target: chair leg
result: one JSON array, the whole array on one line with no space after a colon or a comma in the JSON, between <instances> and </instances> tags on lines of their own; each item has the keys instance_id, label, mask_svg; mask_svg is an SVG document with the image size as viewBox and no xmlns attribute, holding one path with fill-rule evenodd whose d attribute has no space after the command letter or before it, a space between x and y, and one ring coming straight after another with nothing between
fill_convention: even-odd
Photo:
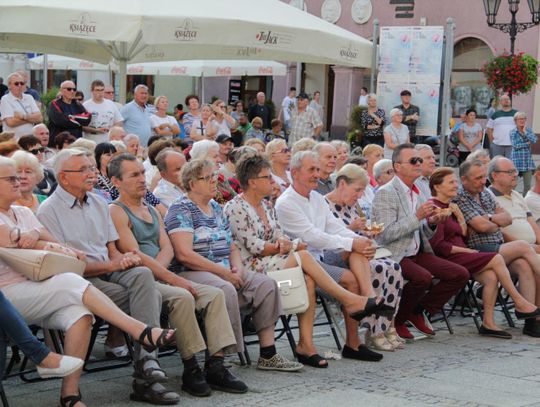
<instances>
[{"instance_id":1,"label":"chair leg","mask_svg":"<svg viewBox=\"0 0 540 407\"><path fill-rule=\"evenodd\" d=\"M9 407L9 405L5 391L2 383L0 378L0 398L2 402L3 407Z\"/></svg>"},{"instance_id":2,"label":"chair leg","mask_svg":"<svg viewBox=\"0 0 540 407\"><path fill-rule=\"evenodd\" d=\"M453 329L449 320L446 314L444 307L441 310L442 316L447 326L449 333L453 335L454 333Z\"/></svg>"},{"instance_id":3,"label":"chair leg","mask_svg":"<svg viewBox=\"0 0 540 407\"><path fill-rule=\"evenodd\" d=\"M287 336L287 338L293 354L296 359L297 356L296 347L296 343L290 326L289 323L289 318L283 315L280 318L283 325L284 330Z\"/></svg>"},{"instance_id":4,"label":"chair leg","mask_svg":"<svg viewBox=\"0 0 540 407\"><path fill-rule=\"evenodd\" d=\"M507 321L509 326L513 328L514 326L515 328L515 324L511 315L508 307L507 302L503 297L501 293L501 291L502 287L498 290L497 296L497 300Z\"/></svg>"},{"instance_id":5,"label":"chair leg","mask_svg":"<svg viewBox=\"0 0 540 407\"><path fill-rule=\"evenodd\" d=\"M338 350L342 351L342 347L337 334L332 317L329 311L328 306L326 302L322 296L319 296L319 299L324 312L331 330L334 339Z\"/></svg>"}]
</instances>

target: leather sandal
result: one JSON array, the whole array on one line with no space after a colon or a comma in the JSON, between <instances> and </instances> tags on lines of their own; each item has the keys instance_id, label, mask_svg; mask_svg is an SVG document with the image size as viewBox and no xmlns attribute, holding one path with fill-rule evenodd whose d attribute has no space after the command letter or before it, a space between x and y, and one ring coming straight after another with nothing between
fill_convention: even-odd
<instances>
[{"instance_id":1,"label":"leather sandal","mask_svg":"<svg viewBox=\"0 0 540 407\"><path fill-rule=\"evenodd\" d=\"M60 407L75 407L75 406L78 402L82 401L82 396L80 392L80 390L78 395L72 395L60 398Z\"/></svg>"},{"instance_id":2,"label":"leather sandal","mask_svg":"<svg viewBox=\"0 0 540 407\"><path fill-rule=\"evenodd\" d=\"M163 329L162 332L156 341L154 342L152 335L152 327L147 326L141 333L137 341L145 350L146 352L151 353L158 348L162 347L171 343L175 339L174 335L175 329ZM172 331L173 335L168 336Z\"/></svg>"},{"instance_id":3,"label":"leather sandal","mask_svg":"<svg viewBox=\"0 0 540 407\"><path fill-rule=\"evenodd\" d=\"M168 377L165 371L160 368L150 367L144 368L145 362L156 359L146 356L134 363L134 372L131 376L137 379L142 380L150 384L157 383L163 383L168 381ZM162 373L160 374L154 375L154 372Z\"/></svg>"},{"instance_id":4,"label":"leather sandal","mask_svg":"<svg viewBox=\"0 0 540 407\"><path fill-rule=\"evenodd\" d=\"M178 394L173 391L164 388L158 389L153 389L152 384L148 383L137 383L135 379L132 384L133 393L130 394L130 400L135 401L144 402L156 405L175 405L179 402L180 398Z\"/></svg>"},{"instance_id":5,"label":"leather sandal","mask_svg":"<svg viewBox=\"0 0 540 407\"><path fill-rule=\"evenodd\" d=\"M353 313L349 314L350 317L358 321L360 321L366 317L371 315L387 317L388 318L392 318L395 312L395 308L388 305L384 303L384 300L381 300L377 303L375 298L369 297L363 310Z\"/></svg>"},{"instance_id":6,"label":"leather sandal","mask_svg":"<svg viewBox=\"0 0 540 407\"><path fill-rule=\"evenodd\" d=\"M297 353L297 358L298 362L302 363L302 364L317 368L327 368L329 364L328 363L327 359L323 358L323 357L316 353L309 356L303 354ZM322 364L321 363L321 362L326 362Z\"/></svg>"}]
</instances>

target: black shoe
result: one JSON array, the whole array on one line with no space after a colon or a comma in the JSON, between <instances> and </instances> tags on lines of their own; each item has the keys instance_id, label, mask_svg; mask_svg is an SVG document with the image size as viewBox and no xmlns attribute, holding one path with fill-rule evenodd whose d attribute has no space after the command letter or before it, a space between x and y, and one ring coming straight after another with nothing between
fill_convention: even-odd
<instances>
[{"instance_id":1,"label":"black shoe","mask_svg":"<svg viewBox=\"0 0 540 407\"><path fill-rule=\"evenodd\" d=\"M371 297L367 300L366 307L362 310L348 315L355 320L360 321L366 317L372 315L381 316L389 318L393 317L395 312L395 308L385 304L383 299L377 304L375 298Z\"/></svg>"},{"instance_id":2,"label":"black shoe","mask_svg":"<svg viewBox=\"0 0 540 407\"><path fill-rule=\"evenodd\" d=\"M540 308L536 308L536 310L532 312L520 312L516 310L515 311L516 318L521 320L524 319L531 319L540 316Z\"/></svg>"},{"instance_id":3,"label":"black shoe","mask_svg":"<svg viewBox=\"0 0 540 407\"><path fill-rule=\"evenodd\" d=\"M206 370L206 381L212 389L230 393L235 393L240 394L245 393L249 390L246 384L237 378L226 368L225 368L222 363L219 367L215 367L210 370Z\"/></svg>"},{"instance_id":4,"label":"black shoe","mask_svg":"<svg viewBox=\"0 0 540 407\"><path fill-rule=\"evenodd\" d=\"M523 328L523 334L526 335L533 337L540 338L540 321L533 320L529 319L527 319Z\"/></svg>"},{"instance_id":5,"label":"black shoe","mask_svg":"<svg viewBox=\"0 0 540 407\"><path fill-rule=\"evenodd\" d=\"M365 361L377 362L384 358L382 354L375 352L369 349L366 345L361 344L357 350L353 349L346 345L344 345L342 352L342 357L346 358Z\"/></svg>"},{"instance_id":6,"label":"black shoe","mask_svg":"<svg viewBox=\"0 0 540 407\"><path fill-rule=\"evenodd\" d=\"M508 332L503 330L495 330L489 329L481 325L481 326L479 330L479 334L483 336L488 336L503 339L512 339L512 335Z\"/></svg>"},{"instance_id":7,"label":"black shoe","mask_svg":"<svg viewBox=\"0 0 540 407\"><path fill-rule=\"evenodd\" d=\"M165 388L160 383L149 384L151 383L139 383L134 379L132 386L133 391L130 395L130 400L148 403L156 405L177 405L180 399L178 394Z\"/></svg>"},{"instance_id":8,"label":"black shoe","mask_svg":"<svg viewBox=\"0 0 540 407\"><path fill-rule=\"evenodd\" d=\"M197 366L189 370L184 369L182 377L182 389L191 395L198 397L206 397L211 395L211 389L209 385L206 381L205 376L199 366Z\"/></svg>"}]
</instances>

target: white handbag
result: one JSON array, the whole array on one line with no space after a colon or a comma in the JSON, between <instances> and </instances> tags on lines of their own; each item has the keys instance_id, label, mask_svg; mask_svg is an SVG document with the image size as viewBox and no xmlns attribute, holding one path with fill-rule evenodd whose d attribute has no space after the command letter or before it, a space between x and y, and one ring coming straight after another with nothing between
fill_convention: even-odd
<instances>
[{"instance_id":1,"label":"white handbag","mask_svg":"<svg viewBox=\"0 0 540 407\"><path fill-rule=\"evenodd\" d=\"M267 272L268 276L276 281L280 292L282 307L285 315L302 313L306 311L309 306L309 298L306 284L300 258L296 252L293 253L297 262L297 266L292 268Z\"/></svg>"},{"instance_id":2,"label":"white handbag","mask_svg":"<svg viewBox=\"0 0 540 407\"><path fill-rule=\"evenodd\" d=\"M52 251L27 249L0 248L0 259L17 272L22 274L32 281L42 281L51 277L57 274L67 273L71 272L82 276L86 267L86 263L76 258Z\"/></svg>"}]
</instances>

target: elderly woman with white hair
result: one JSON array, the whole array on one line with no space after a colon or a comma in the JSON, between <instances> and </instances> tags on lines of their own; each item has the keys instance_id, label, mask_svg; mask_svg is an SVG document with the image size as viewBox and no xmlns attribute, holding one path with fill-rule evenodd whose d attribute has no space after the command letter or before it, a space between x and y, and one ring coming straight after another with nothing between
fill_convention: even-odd
<instances>
[{"instance_id":1,"label":"elderly woman with white hair","mask_svg":"<svg viewBox=\"0 0 540 407\"><path fill-rule=\"evenodd\" d=\"M395 108L390 111L390 115L391 123L384 128L384 158L388 159L392 158L393 151L398 145L410 142L409 137L409 131L407 126L402 123L403 113L399 108Z\"/></svg>"},{"instance_id":2,"label":"elderly woman with white hair","mask_svg":"<svg viewBox=\"0 0 540 407\"><path fill-rule=\"evenodd\" d=\"M291 158L291 150L287 145L287 141L280 139L274 139L267 144L265 150L266 155L271 164L271 171L274 182L277 184L282 192L292 183L291 175L289 169Z\"/></svg>"},{"instance_id":3,"label":"elderly woman with white hair","mask_svg":"<svg viewBox=\"0 0 540 407\"><path fill-rule=\"evenodd\" d=\"M336 166L336 171L339 171L345 164L350 154L350 145L346 142L342 140L332 140L330 144L335 148L337 153Z\"/></svg>"},{"instance_id":4,"label":"elderly woman with white hair","mask_svg":"<svg viewBox=\"0 0 540 407\"><path fill-rule=\"evenodd\" d=\"M531 145L537 142L537 137L531 128L526 126L527 116L523 111L518 111L514 116L514 121L517 127L510 132L510 137L512 145L511 158L516 168L519 172L519 176L523 177L523 195L525 196L531 186L532 173L535 169L535 164L532 158Z\"/></svg>"},{"instance_id":5,"label":"elderly woman with white hair","mask_svg":"<svg viewBox=\"0 0 540 407\"><path fill-rule=\"evenodd\" d=\"M47 197L46 195L36 194L33 192L39 182L43 181L44 175L44 170L36 156L26 151L19 150L14 153L11 158L13 159L16 165L17 176L20 178L20 188L21 195L15 202L16 205L23 206L29 208L33 213L37 212L39 206Z\"/></svg>"},{"instance_id":6,"label":"elderly woman with white hair","mask_svg":"<svg viewBox=\"0 0 540 407\"><path fill-rule=\"evenodd\" d=\"M126 152L127 152L135 156L140 160L142 161L144 159L143 154L143 150L140 145L140 139L138 135L131 133L126 135L123 141L126 147Z\"/></svg>"},{"instance_id":7,"label":"elderly woman with white hair","mask_svg":"<svg viewBox=\"0 0 540 407\"><path fill-rule=\"evenodd\" d=\"M377 96L372 93L367 96L368 108L361 113L361 123L364 130L364 135L362 141L362 148L369 144L376 144L382 147L384 144L383 130L386 119L384 110L377 107Z\"/></svg>"},{"instance_id":8,"label":"elderly woman with white hair","mask_svg":"<svg viewBox=\"0 0 540 407\"><path fill-rule=\"evenodd\" d=\"M358 234L372 237L381 231L372 227L371 221L368 226L366 218L357 202L370 182L367 172L356 164L346 164L336 173L336 188L325 197L333 215L344 223L347 228ZM370 260L372 286L377 297L384 297L384 302L397 310L403 287L403 279L399 264L386 257ZM378 350L385 351L392 351L403 347L403 342L399 337L394 327L393 318L379 316L364 319L362 324L370 329L366 334L366 343Z\"/></svg>"},{"instance_id":9,"label":"elderly woman with white hair","mask_svg":"<svg viewBox=\"0 0 540 407\"><path fill-rule=\"evenodd\" d=\"M375 190L375 192L378 188L392 180L394 176L394 172L392 160L388 159L383 159L374 164L373 170L373 175L378 184Z\"/></svg>"}]
</instances>

